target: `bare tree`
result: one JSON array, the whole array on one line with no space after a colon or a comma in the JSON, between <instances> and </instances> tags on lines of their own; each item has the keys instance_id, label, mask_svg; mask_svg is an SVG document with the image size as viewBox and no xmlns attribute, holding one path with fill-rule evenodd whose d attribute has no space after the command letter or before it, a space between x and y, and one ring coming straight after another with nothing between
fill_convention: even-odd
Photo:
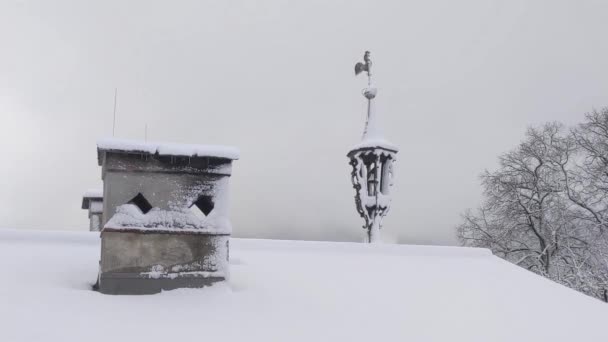
<instances>
[{"instance_id":1,"label":"bare tree","mask_svg":"<svg viewBox=\"0 0 608 342\"><path fill-rule=\"evenodd\" d=\"M597 296L608 302L608 222L607 218L608 212L608 107L599 111L595 110L585 115L585 121L572 130L571 134L579 152L578 157L575 161L575 166L570 168L562 167L562 172L566 183L567 197L577 208L577 221L579 226L584 227L588 235L589 262L595 264L592 280L589 284L589 291L595 292Z\"/></svg>"},{"instance_id":2,"label":"bare tree","mask_svg":"<svg viewBox=\"0 0 608 342\"><path fill-rule=\"evenodd\" d=\"M562 166L562 172L568 183L567 194L570 200L586 212L589 220L595 222L597 229L603 231L608 229L606 218L608 210L608 107L600 111L594 111L586 115L586 121L571 131L580 153L580 158L575 169L568 170Z\"/></svg>"},{"instance_id":3,"label":"bare tree","mask_svg":"<svg viewBox=\"0 0 608 342\"><path fill-rule=\"evenodd\" d=\"M606 244L599 237L602 231L604 208L596 202L601 196L595 192L592 197L588 181L580 176L580 167L576 159L585 159L580 156L579 135L566 131L560 123L548 123L541 127L528 129L524 141L515 149L499 157L499 168L493 172L486 171L481 177L484 197L483 205L476 212L469 210L463 216L464 221L458 228L458 236L464 245L489 248L497 255L520 266L590 295L607 300L606 295Z\"/></svg>"},{"instance_id":4,"label":"bare tree","mask_svg":"<svg viewBox=\"0 0 608 342\"><path fill-rule=\"evenodd\" d=\"M526 135L526 139L518 148L499 157L500 167L496 172L485 172L482 176L482 184L486 201L476 216L469 212L465 214L465 224L459 228L461 240L466 244L481 246L480 242L487 243L482 247L487 247L506 258L533 271L543 274L548 274L551 268L551 261L556 245L556 226L550 222L549 214L550 204L560 190L557 174L549 161L554 141L559 140L558 134L561 127L557 124L548 124L540 130L536 129L529 129Z\"/></svg>"}]
</instances>

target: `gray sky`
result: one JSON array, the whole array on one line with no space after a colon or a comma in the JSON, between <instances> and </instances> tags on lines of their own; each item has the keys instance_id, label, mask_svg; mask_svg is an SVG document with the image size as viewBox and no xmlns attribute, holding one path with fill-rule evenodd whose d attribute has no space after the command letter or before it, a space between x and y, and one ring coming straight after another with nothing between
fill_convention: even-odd
<instances>
[{"instance_id":1,"label":"gray sky","mask_svg":"<svg viewBox=\"0 0 608 342\"><path fill-rule=\"evenodd\" d=\"M0 174L0 227L87 230L87 215L79 206L85 189L102 186L94 141L111 134L114 87L119 88L116 137L142 139L147 122L149 139L193 143L230 144L240 148L242 157L234 166L231 216L236 236L305 239L359 240L363 237L362 222L355 210L346 151L360 139L365 119L364 77L354 78L353 68L365 49L371 50L378 93L376 108L387 138L400 147L392 209L386 219L383 234L403 243L455 244L454 229L463 210L480 202L479 173L496 165L496 156L517 145L527 126L555 119L570 124L580 121L586 111L608 105L608 46L606 42L608 1L240 1L0 1L0 142L3 152Z\"/></svg>"}]
</instances>

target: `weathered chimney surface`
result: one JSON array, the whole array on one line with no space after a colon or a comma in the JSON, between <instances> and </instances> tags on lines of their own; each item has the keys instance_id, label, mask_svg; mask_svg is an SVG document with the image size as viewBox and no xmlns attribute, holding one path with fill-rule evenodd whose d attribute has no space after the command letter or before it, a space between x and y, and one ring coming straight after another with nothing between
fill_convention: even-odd
<instances>
[{"instance_id":1,"label":"weathered chimney surface","mask_svg":"<svg viewBox=\"0 0 608 342\"><path fill-rule=\"evenodd\" d=\"M232 169L232 161L239 158L238 150L231 147L142 142L112 139L98 141L98 160L102 170L103 188L102 247L98 288L102 293L117 294L143 294L183 287L201 287L226 278L228 274L228 253L231 225L228 216L228 182Z\"/></svg>"}]
</instances>

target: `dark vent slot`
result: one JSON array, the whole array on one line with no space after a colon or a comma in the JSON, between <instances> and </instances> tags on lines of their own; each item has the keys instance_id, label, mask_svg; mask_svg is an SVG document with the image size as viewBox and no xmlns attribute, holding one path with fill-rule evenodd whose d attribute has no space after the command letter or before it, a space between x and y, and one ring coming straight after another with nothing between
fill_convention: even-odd
<instances>
[{"instance_id":1,"label":"dark vent slot","mask_svg":"<svg viewBox=\"0 0 608 342\"><path fill-rule=\"evenodd\" d=\"M149 212L152 208L151 204L147 201L145 197L140 193L139 193L127 203L132 204L136 206L145 214Z\"/></svg>"},{"instance_id":2,"label":"dark vent slot","mask_svg":"<svg viewBox=\"0 0 608 342\"><path fill-rule=\"evenodd\" d=\"M211 196L203 195L202 194L193 204L193 206L195 206L206 216L213 210L214 206L213 200Z\"/></svg>"}]
</instances>

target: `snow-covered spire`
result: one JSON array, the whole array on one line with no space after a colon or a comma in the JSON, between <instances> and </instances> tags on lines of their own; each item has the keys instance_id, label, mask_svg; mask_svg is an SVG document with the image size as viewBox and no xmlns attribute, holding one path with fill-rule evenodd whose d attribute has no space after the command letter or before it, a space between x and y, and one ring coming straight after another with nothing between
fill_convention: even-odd
<instances>
[{"instance_id":1,"label":"snow-covered spire","mask_svg":"<svg viewBox=\"0 0 608 342\"><path fill-rule=\"evenodd\" d=\"M371 65L370 52L366 51L364 57L365 64L360 62L355 65L355 75L365 71L368 75L368 85L362 92L367 101L367 118L361 142L353 147L347 155L350 159L350 164L353 168L351 174L351 179L356 193L355 200L358 213L365 221L366 236L365 241L369 243L380 242L380 230L382 226L382 219L390 209L390 188L393 184L395 155L398 149L383 138L375 109L375 98L378 90L372 86L371 77Z\"/></svg>"},{"instance_id":2,"label":"snow-covered spire","mask_svg":"<svg viewBox=\"0 0 608 342\"><path fill-rule=\"evenodd\" d=\"M371 69L372 63L370 56L370 52L366 50L364 57L364 63L359 62L355 66L355 76L366 71L368 78L368 86L362 90L362 94L366 98L368 103L367 108L367 115L365 127L363 133L361 142L354 146L353 145L353 150L364 148L382 148L396 152L398 151L397 147L386 140L383 135L375 108L375 98L378 92L378 89L372 85Z\"/></svg>"}]
</instances>

